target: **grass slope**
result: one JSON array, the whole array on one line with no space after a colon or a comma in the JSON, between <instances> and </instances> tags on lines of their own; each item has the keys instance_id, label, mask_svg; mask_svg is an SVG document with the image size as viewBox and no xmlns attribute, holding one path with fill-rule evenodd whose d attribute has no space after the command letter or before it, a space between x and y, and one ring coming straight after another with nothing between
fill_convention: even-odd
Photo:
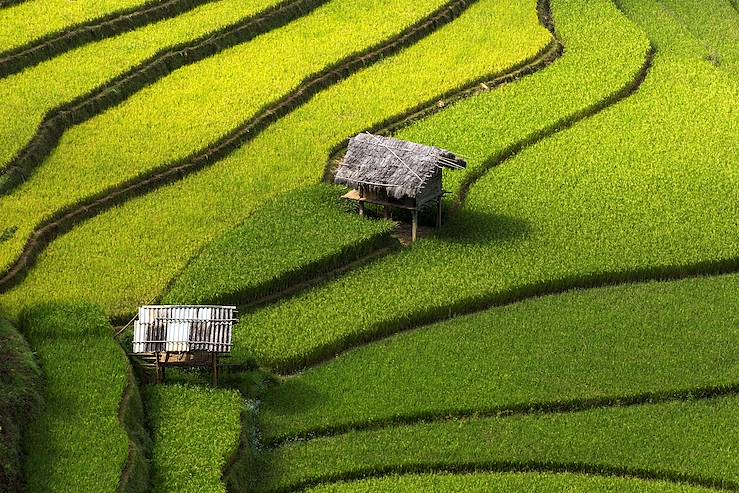
<instances>
[{"instance_id":1,"label":"grass slope","mask_svg":"<svg viewBox=\"0 0 739 493\"><path fill-rule=\"evenodd\" d=\"M236 127L258 114L266 107L300 87L304 80L342 60L390 38L417 22L444 4L444 0L423 0L414 2L414 9L408 9L408 0L390 0L379 10L371 0L336 0L320 7L301 19L197 63L182 68L137 93L122 104L67 131L54 151L32 177L9 195L0 198L0 231L15 227L15 232L0 251L0 270L7 270L15 260L35 228L58 211L68 209L82 200L100 195L117 186L158 169L167 168L224 137ZM335 36L336 32L351 32L352 36ZM372 25L363 21L370 16L374 17Z\"/></svg>"},{"instance_id":2,"label":"grass slope","mask_svg":"<svg viewBox=\"0 0 739 493\"><path fill-rule=\"evenodd\" d=\"M557 493L565 491L571 493L589 492L594 493L609 492L632 493L709 493L711 489L659 481L647 481L639 479L570 474L540 473L531 472L527 473L490 473L402 475L394 475L386 477L360 480L352 482L341 482L313 487L305 491L312 493L386 493L402 491L407 492L445 492L498 493Z\"/></svg>"},{"instance_id":3,"label":"grass slope","mask_svg":"<svg viewBox=\"0 0 739 493\"><path fill-rule=\"evenodd\" d=\"M23 316L23 329L34 349L44 374L46 387L46 404L41 414L30 427L25 437L27 452L25 465L27 492L67 492L71 491L108 492L118 489L122 470L128 459L128 437L118 418L119 408L127 381L128 361L124 353L111 337L111 328L106 318L97 308L87 304L40 305L26 311Z\"/></svg>"},{"instance_id":4,"label":"grass slope","mask_svg":"<svg viewBox=\"0 0 739 493\"><path fill-rule=\"evenodd\" d=\"M151 0L97 0L93 2L70 2L66 0L29 0L22 3L5 8L0 10L0 53L18 48L44 37L96 19L105 17L120 11L125 11L152 3Z\"/></svg>"},{"instance_id":5,"label":"grass slope","mask_svg":"<svg viewBox=\"0 0 739 493\"><path fill-rule=\"evenodd\" d=\"M739 13L734 10L728 0L660 0L662 8L675 18L703 42L708 51L709 58L719 69L724 70L739 81Z\"/></svg>"},{"instance_id":6,"label":"grass slope","mask_svg":"<svg viewBox=\"0 0 739 493\"><path fill-rule=\"evenodd\" d=\"M338 199L339 187L320 185L303 189L269 203L242 226L226 233L207 246L176 280L162 300L163 304L202 303L243 304L323 273L335 266L341 265L384 245L391 245L394 240L389 237L394 225L388 221L368 221L353 214L348 214L350 207Z\"/></svg>"},{"instance_id":7,"label":"grass slope","mask_svg":"<svg viewBox=\"0 0 739 493\"><path fill-rule=\"evenodd\" d=\"M736 437L739 432L739 398L735 396L710 400L604 409L576 413L522 416L429 423L352 433L291 444L263 454L259 469L262 474L259 491L283 491L289 488L340 479L351 479L392 472L418 472L440 470L510 469L513 465L523 468L527 466L601 473L626 472L659 479L686 480L736 489L739 484L739 456L736 452Z\"/></svg>"},{"instance_id":8,"label":"grass slope","mask_svg":"<svg viewBox=\"0 0 739 493\"><path fill-rule=\"evenodd\" d=\"M153 458L154 468L153 489L154 493L171 492L226 492L220 480L223 467L238 447L240 434L240 414L243 407L243 402L238 392L178 384L149 386L144 390L148 417L153 434Z\"/></svg>"},{"instance_id":9,"label":"grass slope","mask_svg":"<svg viewBox=\"0 0 739 493\"><path fill-rule=\"evenodd\" d=\"M360 270L332 284L244 318L236 331L236 356L282 369L294 369L328 356L356 342L484 306L535 294L625 279L635 279L737 265L739 203L735 199L739 186L738 149L739 114L736 110L739 88L730 78L701 59L679 58L666 53L657 56L649 76L636 94L621 103L530 148L485 175L472 190L464 208L440 235L419 242L411 249ZM450 148L472 156L475 150L461 145ZM488 156L493 160L501 148L491 146ZM330 304L340 294L342 305ZM460 126L455 135L466 134ZM358 296L371 291L372 297Z\"/></svg>"},{"instance_id":10,"label":"grass slope","mask_svg":"<svg viewBox=\"0 0 739 493\"><path fill-rule=\"evenodd\" d=\"M0 115L13 115L14 118L0 118L0 169L7 165L30 140L49 111L89 92L150 58L162 50L200 37L253 15L261 10L276 4L279 0L259 0L246 3L238 0L220 0L200 7L173 19L166 20L96 43L92 43L66 53L16 75L0 80Z\"/></svg>"},{"instance_id":11,"label":"grass slope","mask_svg":"<svg viewBox=\"0 0 739 493\"><path fill-rule=\"evenodd\" d=\"M355 426L412 419L419 417L487 413L602 399L614 402L635 395L653 394L666 395L680 390L739 385L739 357L734 348L739 336L739 311L735 302L739 276L721 277L598 289L536 299L445 322L354 350L333 361L281 382L263 395L260 416L264 442L296 435L307 436L313 431L345 429Z\"/></svg>"},{"instance_id":12,"label":"grass slope","mask_svg":"<svg viewBox=\"0 0 739 493\"><path fill-rule=\"evenodd\" d=\"M264 203L275 196L320 181L328 155L333 148L355 133L414 108L479 77L499 73L534 56L548 44L549 34L538 22L534 1L523 3L510 0L481 0L466 11L459 19L396 56L388 58L323 92L214 167L94 218L53 243L22 285L2 296L2 305L12 312L41 292L61 297L82 297L100 302L111 315L128 314L139 304L161 294L169 282L204 245L240 224ZM487 30L476 29L485 23ZM158 217L155 225L150 217ZM58 282L59 290L51 287Z\"/></svg>"},{"instance_id":13,"label":"grass slope","mask_svg":"<svg viewBox=\"0 0 739 493\"><path fill-rule=\"evenodd\" d=\"M0 490L9 493L21 492L23 477L22 469L23 451L23 435L28 426L38 414L43 402L41 394L41 372L27 343L17 330L8 322L0 317Z\"/></svg>"}]
</instances>

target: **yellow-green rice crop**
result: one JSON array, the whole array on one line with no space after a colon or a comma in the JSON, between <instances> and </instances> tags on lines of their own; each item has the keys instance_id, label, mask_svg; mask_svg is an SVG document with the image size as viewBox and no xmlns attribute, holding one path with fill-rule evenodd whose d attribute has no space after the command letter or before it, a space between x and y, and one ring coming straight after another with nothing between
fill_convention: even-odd
<instances>
[{"instance_id":1,"label":"yellow-green rice crop","mask_svg":"<svg viewBox=\"0 0 739 493\"><path fill-rule=\"evenodd\" d=\"M104 315L95 307L80 303L71 305L45 305L33 307L24 314L23 328L36 353L45 378L46 404L40 416L34 421L25 438L27 454L25 465L27 492L114 491L118 487L122 470L128 458L128 437L118 417L121 400L127 382L128 360L118 344L111 337L112 330Z\"/></svg>"},{"instance_id":2,"label":"yellow-green rice crop","mask_svg":"<svg viewBox=\"0 0 739 493\"><path fill-rule=\"evenodd\" d=\"M99 18L103 18L120 11L126 11L147 5L157 3L151 0L106 0L84 1L54 0L31 0L0 10L0 54L23 46L44 37Z\"/></svg>"},{"instance_id":3,"label":"yellow-green rice crop","mask_svg":"<svg viewBox=\"0 0 739 493\"><path fill-rule=\"evenodd\" d=\"M708 59L714 63L719 69L726 71L739 81L739 12L733 9L728 0L658 0L659 6L702 41L708 53Z\"/></svg>"},{"instance_id":4,"label":"yellow-green rice crop","mask_svg":"<svg viewBox=\"0 0 739 493\"><path fill-rule=\"evenodd\" d=\"M84 95L152 57L158 52L200 37L251 16L263 9L276 4L279 0L259 0L247 2L240 0L220 0L205 5L173 19L166 20L102 41L78 48L23 72L0 80L0 170L29 142L47 113L58 106Z\"/></svg>"},{"instance_id":5,"label":"yellow-green rice crop","mask_svg":"<svg viewBox=\"0 0 739 493\"><path fill-rule=\"evenodd\" d=\"M292 23L198 63L181 68L158 82L147 87L120 105L68 131L52 154L33 176L10 195L0 198L0 231L16 227L16 232L0 251L0 271L6 270L18 256L34 228L55 213L157 169L169 167L173 161L187 157L217 141L270 104L291 93L307 78L354 54L391 38L443 5L443 0L414 0L412 9L408 8L410 0L389 0L380 7L372 0L334 0Z\"/></svg>"},{"instance_id":6,"label":"yellow-green rice crop","mask_svg":"<svg viewBox=\"0 0 739 493\"><path fill-rule=\"evenodd\" d=\"M238 448L241 430L240 417L244 404L239 392L177 384L149 386L144 392L149 420L153 435L153 492L158 493L170 492L177 493L225 493L225 488L220 479L225 465Z\"/></svg>"},{"instance_id":7,"label":"yellow-green rice crop","mask_svg":"<svg viewBox=\"0 0 739 493\"><path fill-rule=\"evenodd\" d=\"M57 241L22 285L2 296L2 305L13 311L37 296L34 292L39 289L47 296L91 298L103 303L112 315L128 314L139 304L161 294L169 281L202 247L221 234L241 223L263 203L277 195L319 181L332 148L357 132L415 108L482 76L501 73L534 56L547 46L550 33L539 24L533 0L526 3L510 0L481 0L451 24L401 53L363 71L319 94L308 103L269 128L252 142L208 170L94 218ZM62 289L54 290L50 283L61 282ZM487 29L477 29L483 23Z\"/></svg>"}]
</instances>

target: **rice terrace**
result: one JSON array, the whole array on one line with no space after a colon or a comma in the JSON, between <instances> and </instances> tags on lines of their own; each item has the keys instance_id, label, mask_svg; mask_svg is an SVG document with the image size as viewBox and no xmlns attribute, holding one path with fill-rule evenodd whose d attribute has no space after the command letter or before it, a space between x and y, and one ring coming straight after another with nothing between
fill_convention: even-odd
<instances>
[{"instance_id":1,"label":"rice terrace","mask_svg":"<svg viewBox=\"0 0 739 493\"><path fill-rule=\"evenodd\" d=\"M739 0L0 0L0 492L532 492L739 493Z\"/></svg>"}]
</instances>

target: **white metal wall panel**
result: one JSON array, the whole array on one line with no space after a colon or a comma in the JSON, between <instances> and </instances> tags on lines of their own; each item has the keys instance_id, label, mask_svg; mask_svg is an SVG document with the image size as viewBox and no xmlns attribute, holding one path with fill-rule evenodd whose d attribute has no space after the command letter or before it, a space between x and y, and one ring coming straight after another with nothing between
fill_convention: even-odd
<instances>
[{"instance_id":1,"label":"white metal wall panel","mask_svg":"<svg viewBox=\"0 0 739 493\"><path fill-rule=\"evenodd\" d=\"M230 352L232 343L232 329L235 319L235 306L142 306L139 310L138 320L134 322L133 352L179 351L204 351L225 353Z\"/></svg>"}]
</instances>

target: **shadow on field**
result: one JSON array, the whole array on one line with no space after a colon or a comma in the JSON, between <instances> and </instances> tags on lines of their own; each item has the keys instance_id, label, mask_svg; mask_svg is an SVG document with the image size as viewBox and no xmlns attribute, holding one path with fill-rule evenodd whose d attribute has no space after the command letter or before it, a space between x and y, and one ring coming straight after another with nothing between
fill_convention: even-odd
<instances>
[{"instance_id":1,"label":"shadow on field","mask_svg":"<svg viewBox=\"0 0 739 493\"><path fill-rule=\"evenodd\" d=\"M521 218L502 214L498 214L471 210L461 209L454 212L448 223L443 226L436 236L438 240L451 243L472 244L479 244L514 241L529 237L533 233L529 222Z\"/></svg>"},{"instance_id":2,"label":"shadow on field","mask_svg":"<svg viewBox=\"0 0 739 493\"><path fill-rule=\"evenodd\" d=\"M318 391L312 386L305 383L299 378L290 379L289 385L294 394L299 395L301 399L294 399L290 400L290 405L286 405L275 406L273 410L275 413L287 416L294 414L299 414L318 406L326 405L326 398L324 394Z\"/></svg>"}]
</instances>

